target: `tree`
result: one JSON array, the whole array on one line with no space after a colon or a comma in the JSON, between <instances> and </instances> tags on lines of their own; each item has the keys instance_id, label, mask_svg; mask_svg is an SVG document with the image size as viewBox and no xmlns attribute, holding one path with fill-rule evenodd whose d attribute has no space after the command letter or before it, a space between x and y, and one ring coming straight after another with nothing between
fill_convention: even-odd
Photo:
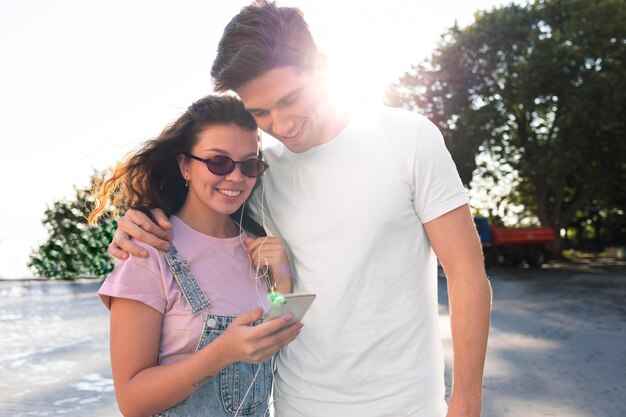
<instances>
[{"instance_id":1,"label":"tree","mask_svg":"<svg viewBox=\"0 0 626 417\"><path fill-rule=\"evenodd\" d=\"M465 183L469 183L473 175L491 175L485 163L476 163L476 155L481 153L506 171L515 172L518 179L509 198L524 207L523 215L536 217L541 224L558 230L569 225L578 213L603 211L609 213L624 211L624 186L626 178L625 102L622 95L626 88L626 8L623 0L541 0L525 5L513 4L477 14L475 23L463 29L454 26L443 37L440 45L429 60L413 67L389 90L388 101L392 104L422 111L440 127Z\"/></svg>"},{"instance_id":2,"label":"tree","mask_svg":"<svg viewBox=\"0 0 626 417\"><path fill-rule=\"evenodd\" d=\"M91 188L77 189L74 200L68 201L60 200L55 202L45 211L43 223L49 231L49 239L31 254L28 266L37 275L48 278L73 280L79 277L99 277L107 274L113 269L113 261L107 252L107 248L115 232L117 225L113 217L108 217L97 226L88 226L86 219L93 203ZM96 173L91 177L91 184L101 180L101 176Z\"/></svg>"}]
</instances>

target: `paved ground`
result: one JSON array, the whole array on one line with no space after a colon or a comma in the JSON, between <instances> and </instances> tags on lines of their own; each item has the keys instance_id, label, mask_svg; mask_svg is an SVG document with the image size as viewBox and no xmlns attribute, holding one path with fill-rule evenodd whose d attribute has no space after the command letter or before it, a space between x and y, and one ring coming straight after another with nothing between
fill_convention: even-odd
<instances>
[{"instance_id":1,"label":"paved ground","mask_svg":"<svg viewBox=\"0 0 626 417\"><path fill-rule=\"evenodd\" d=\"M539 274L530 270L491 270L494 298L490 336L484 386L484 417L528 417L551 416L576 417L626 417L626 302L626 272L618 275L602 275L581 271L545 270Z\"/></svg>"},{"instance_id":2,"label":"paved ground","mask_svg":"<svg viewBox=\"0 0 626 417\"><path fill-rule=\"evenodd\" d=\"M6 417L63 415L70 416L120 416L115 403L108 353L108 314L97 298L97 284L38 283L19 285L3 282L0 287L0 416Z\"/></svg>"},{"instance_id":3,"label":"paved ground","mask_svg":"<svg viewBox=\"0 0 626 417\"><path fill-rule=\"evenodd\" d=\"M626 299L626 270L623 266L583 265L552 265L539 271L527 269L494 269L489 271L494 291L493 316L485 379L484 417L534 417L551 416L584 417L626 417ZM30 283L0 282L0 416L120 416L115 403L108 356L108 314L95 295L98 283ZM450 344L444 279L440 277L440 302L445 346L447 353L449 382Z\"/></svg>"}]
</instances>

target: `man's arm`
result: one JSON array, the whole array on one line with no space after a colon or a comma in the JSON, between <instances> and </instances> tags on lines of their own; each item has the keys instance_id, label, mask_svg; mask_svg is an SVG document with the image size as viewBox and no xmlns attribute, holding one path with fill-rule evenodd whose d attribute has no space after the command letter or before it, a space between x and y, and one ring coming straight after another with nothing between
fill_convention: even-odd
<instances>
[{"instance_id":1,"label":"man's arm","mask_svg":"<svg viewBox=\"0 0 626 417\"><path fill-rule=\"evenodd\" d=\"M146 258L148 254L143 248L133 242L132 239L138 240L158 249L166 250L170 247L168 242L171 238L169 231L173 226L163 211L159 209L154 209L150 210L150 216L140 210L134 209L129 209L123 217L118 220L118 227L108 248L109 255L121 260L127 259L130 253L135 256Z\"/></svg>"},{"instance_id":2,"label":"man's arm","mask_svg":"<svg viewBox=\"0 0 626 417\"><path fill-rule=\"evenodd\" d=\"M425 224L425 229L431 244L445 272L447 279L453 350L453 371L452 392L447 417L480 417L482 404L482 391L483 373L489 328L491 304L491 288L486 275L482 253L482 248L468 206L464 205Z\"/></svg>"}]
</instances>

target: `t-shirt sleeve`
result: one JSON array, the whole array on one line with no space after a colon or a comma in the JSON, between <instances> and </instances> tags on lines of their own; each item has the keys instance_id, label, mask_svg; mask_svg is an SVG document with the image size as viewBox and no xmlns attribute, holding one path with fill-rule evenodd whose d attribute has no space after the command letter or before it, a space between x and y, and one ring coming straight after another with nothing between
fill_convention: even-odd
<instances>
[{"instance_id":1,"label":"t-shirt sleeve","mask_svg":"<svg viewBox=\"0 0 626 417\"><path fill-rule=\"evenodd\" d=\"M165 313L167 303L163 283L162 275L159 270L158 262L154 258L160 255L154 251L149 251L149 256L147 259L135 257L131 255L127 260L117 262L113 270L107 277L103 283L98 293L102 301L108 309L110 307L112 297L124 298L141 302L163 314Z\"/></svg>"},{"instance_id":2,"label":"t-shirt sleeve","mask_svg":"<svg viewBox=\"0 0 626 417\"><path fill-rule=\"evenodd\" d=\"M441 131L429 120L423 117L419 125L413 169L413 178L415 186L413 200L413 206L422 223L426 223L468 202L468 196L451 156L445 145Z\"/></svg>"}]
</instances>

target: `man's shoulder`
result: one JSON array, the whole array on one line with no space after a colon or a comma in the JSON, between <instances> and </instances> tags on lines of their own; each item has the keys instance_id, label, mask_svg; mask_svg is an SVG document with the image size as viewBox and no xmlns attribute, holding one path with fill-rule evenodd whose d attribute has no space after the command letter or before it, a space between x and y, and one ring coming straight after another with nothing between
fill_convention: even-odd
<instances>
[{"instance_id":1,"label":"man's shoulder","mask_svg":"<svg viewBox=\"0 0 626 417\"><path fill-rule=\"evenodd\" d=\"M355 110L354 124L353 127L365 132L369 132L379 140L393 141L398 140L403 143L412 138L416 140L422 140L424 136L429 137L436 135L439 130L427 117L419 113L402 108L387 106L389 105L379 104L370 104L362 106Z\"/></svg>"},{"instance_id":2,"label":"man's shoulder","mask_svg":"<svg viewBox=\"0 0 626 417\"><path fill-rule=\"evenodd\" d=\"M399 125L405 125L415 127L429 121L427 117L415 111L411 111L407 109L398 107L394 107L380 103L361 103L355 107L354 113L357 117L353 119L360 123L375 123Z\"/></svg>"}]
</instances>

